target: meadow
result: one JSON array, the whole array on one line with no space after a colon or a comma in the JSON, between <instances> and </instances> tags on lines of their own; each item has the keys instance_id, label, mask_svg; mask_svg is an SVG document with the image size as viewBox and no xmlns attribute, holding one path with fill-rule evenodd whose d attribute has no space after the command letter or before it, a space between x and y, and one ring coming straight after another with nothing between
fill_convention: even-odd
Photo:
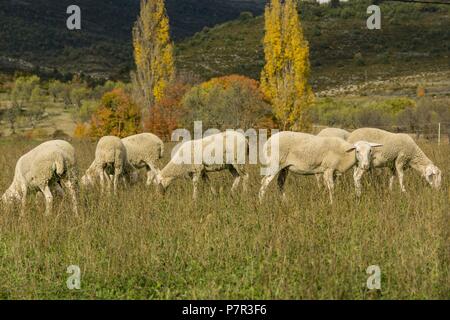
<instances>
[{"instance_id":1,"label":"meadow","mask_svg":"<svg viewBox=\"0 0 450 320\"><path fill-rule=\"evenodd\" d=\"M446 299L450 298L450 259L449 188L450 148L447 142L438 147L436 143L420 141L421 147L443 172L443 185L440 191L432 190L416 172L408 171L405 178L408 193L402 196L397 183L393 192L389 192L386 171L365 176L363 198L355 199L351 172L339 179L336 186L335 203L330 205L327 192L317 186L315 178L289 176L287 183L288 202L281 202L276 187L272 185L263 206L258 204L257 196L260 178L258 167L250 167L251 187L247 194L229 195L232 179L228 173L211 174L212 183L222 191L215 197L205 187L196 202L192 202L192 183L188 180L178 180L164 197L143 182L127 190L121 190L117 196L101 196L98 189L80 189L81 214L77 219L71 211L69 198L56 201L53 215L44 217L43 198L30 196L26 218L19 220L18 210L2 210L0 217L0 299ZM4 191L12 181L16 161L24 153L41 142L34 140L0 138L0 192ZM94 158L95 143L72 141L78 153L80 175ZM66 285L68 265L78 265L81 270L81 290L69 290ZM381 270L381 290L368 290L366 268L377 264ZM160 165L167 163L171 151L167 148L166 156Z\"/></svg>"}]
</instances>

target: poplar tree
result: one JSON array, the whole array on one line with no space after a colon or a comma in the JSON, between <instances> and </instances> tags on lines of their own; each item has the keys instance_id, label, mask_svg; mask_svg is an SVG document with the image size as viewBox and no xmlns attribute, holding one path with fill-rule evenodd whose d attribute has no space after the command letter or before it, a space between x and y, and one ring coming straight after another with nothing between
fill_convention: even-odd
<instances>
[{"instance_id":1,"label":"poplar tree","mask_svg":"<svg viewBox=\"0 0 450 320\"><path fill-rule=\"evenodd\" d=\"M265 15L265 26L264 49L266 63L261 75L261 89L272 104L275 115L284 130L292 128L303 130L309 130L311 125L307 115L307 108L313 103L314 95L308 81L310 73L309 52L309 45L304 36L295 0L286 0L282 3L278 0L273 0L266 6Z\"/></svg>"},{"instance_id":2,"label":"poplar tree","mask_svg":"<svg viewBox=\"0 0 450 320\"><path fill-rule=\"evenodd\" d=\"M150 108L164 97L164 92L169 83L173 78L175 72L173 54L173 44L170 38L169 28L169 20L165 7L164 0L141 0L140 14L133 29L133 36L134 58L136 66L136 72L132 74L133 87L135 100L145 107Z\"/></svg>"}]
</instances>

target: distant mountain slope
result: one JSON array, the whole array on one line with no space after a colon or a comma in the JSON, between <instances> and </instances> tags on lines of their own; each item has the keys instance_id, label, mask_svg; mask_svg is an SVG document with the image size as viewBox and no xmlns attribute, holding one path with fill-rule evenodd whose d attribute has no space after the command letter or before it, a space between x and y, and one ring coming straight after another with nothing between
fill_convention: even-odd
<instances>
[{"instance_id":1,"label":"distant mountain slope","mask_svg":"<svg viewBox=\"0 0 450 320\"><path fill-rule=\"evenodd\" d=\"M366 80L374 80L403 74L413 71L429 71L449 69L450 35L450 6L383 2L382 8L382 30L370 30L366 29L367 7L372 0L353 0L337 8L301 1L302 22L311 48L312 78L315 87L324 88ZM33 65L67 71L82 71L86 73L123 78L127 77L132 66L131 29L138 13L139 0L76 0L82 9L82 32L77 32L66 30L66 8L73 0L0 0L0 69L31 69ZM166 0L176 42L177 65L179 69L194 72L205 78L238 72L258 79L264 60L262 46L264 30L262 17L251 18L243 17L233 21L228 21L237 17L241 11L252 11L256 14L263 12L265 0ZM224 21L228 22L212 28L204 28ZM201 31L190 38L183 38L197 31Z\"/></svg>"},{"instance_id":2,"label":"distant mountain slope","mask_svg":"<svg viewBox=\"0 0 450 320\"><path fill-rule=\"evenodd\" d=\"M82 70L90 72L126 72L131 65L131 52L130 43L132 26L138 14L140 0L0 0L0 67L10 61L4 57L25 60L35 65L60 68L73 71ZM172 32L174 39L181 39L203 29L206 26L212 26L238 17L241 11L262 12L265 0L167 0L166 3L172 26ZM82 31L70 31L66 29L66 8L72 4L77 4L82 10Z\"/></svg>"},{"instance_id":3,"label":"distant mountain slope","mask_svg":"<svg viewBox=\"0 0 450 320\"><path fill-rule=\"evenodd\" d=\"M407 74L412 72L450 70L450 6L434 6L419 4L386 3L381 6L383 19L381 30L368 30L366 26L366 10L368 1L352 2L337 9L304 3L302 7L302 19L306 37L310 44L310 55L313 85L320 89L368 80L384 79L393 76ZM177 49L178 68L185 70L193 70L205 79L231 73L241 73L258 79L264 63L264 56L262 42L264 34L264 21L261 16L243 21L230 21L209 30L205 30L178 44Z\"/></svg>"}]
</instances>

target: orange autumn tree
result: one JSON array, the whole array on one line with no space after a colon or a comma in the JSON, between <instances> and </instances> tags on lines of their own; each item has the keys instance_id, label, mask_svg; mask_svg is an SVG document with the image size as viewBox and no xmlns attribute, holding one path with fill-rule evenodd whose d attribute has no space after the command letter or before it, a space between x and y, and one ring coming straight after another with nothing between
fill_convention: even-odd
<instances>
[{"instance_id":1,"label":"orange autumn tree","mask_svg":"<svg viewBox=\"0 0 450 320\"><path fill-rule=\"evenodd\" d=\"M141 112L138 106L133 102L128 94L122 89L119 88L107 93L102 97L100 105L96 112L92 115L90 135L94 137L101 137L107 135L114 135L122 138L128 136L142 132L141 121Z\"/></svg>"},{"instance_id":2,"label":"orange autumn tree","mask_svg":"<svg viewBox=\"0 0 450 320\"><path fill-rule=\"evenodd\" d=\"M151 114L147 115L144 120L144 129L157 135L162 139L169 140L173 131L181 126L182 119L186 112L186 110L182 104L182 100L186 92L190 89L191 86L181 81L178 81L171 84L165 89L165 93L163 98L153 106Z\"/></svg>"}]
</instances>

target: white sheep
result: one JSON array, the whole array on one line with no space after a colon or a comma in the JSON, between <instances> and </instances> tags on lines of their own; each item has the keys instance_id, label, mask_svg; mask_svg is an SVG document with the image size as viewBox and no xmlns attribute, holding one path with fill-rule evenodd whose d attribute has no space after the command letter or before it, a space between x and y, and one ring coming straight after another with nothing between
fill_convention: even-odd
<instances>
[{"instance_id":1,"label":"white sheep","mask_svg":"<svg viewBox=\"0 0 450 320\"><path fill-rule=\"evenodd\" d=\"M343 129L337 128L325 128L317 134L317 136L324 137L337 137L342 139L346 141L349 136L350 134L351 133Z\"/></svg>"},{"instance_id":2,"label":"white sheep","mask_svg":"<svg viewBox=\"0 0 450 320\"><path fill-rule=\"evenodd\" d=\"M142 133L122 139L122 141L126 149L129 162L137 169L145 168L147 171L147 185L150 185L158 172L156 164L163 156L164 150L164 144L162 140L154 134L148 133Z\"/></svg>"},{"instance_id":3,"label":"white sheep","mask_svg":"<svg viewBox=\"0 0 450 320\"><path fill-rule=\"evenodd\" d=\"M348 140L347 139L350 134L351 133L343 129L337 128L325 128L318 133L317 136L324 137L335 137L340 138L344 140ZM316 174L316 178L319 189L321 186L321 179L322 175L320 174Z\"/></svg>"},{"instance_id":4,"label":"white sheep","mask_svg":"<svg viewBox=\"0 0 450 320\"><path fill-rule=\"evenodd\" d=\"M280 132L269 139L264 146L264 154L266 158L266 164L270 165L271 169L268 173L262 180L259 196L261 202L268 186L273 179L278 175L278 186L285 199L284 186L289 171L301 175L310 175L323 174L329 193L331 204L333 201L334 177L336 173L344 173L356 165L361 168L368 168L372 147L377 147L380 145L362 141L351 144L342 139L333 137L319 137L308 134L296 132ZM360 184L355 177L355 185L358 190ZM278 157L275 157L273 152L278 152Z\"/></svg>"},{"instance_id":5,"label":"white sheep","mask_svg":"<svg viewBox=\"0 0 450 320\"><path fill-rule=\"evenodd\" d=\"M188 177L192 179L193 183L193 198L197 199L198 185L201 178L204 182L210 183L206 173L228 170L235 178L231 191L234 192L239 185L242 178L244 193L247 189L248 175L244 168L245 158L248 153L248 144L244 135L234 131L228 131L212 135L201 139L188 141L182 144L175 153L170 161L157 175L154 182L159 186L161 191L164 193L168 187L175 179L183 177Z\"/></svg>"},{"instance_id":6,"label":"white sheep","mask_svg":"<svg viewBox=\"0 0 450 320\"><path fill-rule=\"evenodd\" d=\"M51 214L53 201L53 193L64 194L61 185L69 190L72 200L73 210L76 215L78 214L77 197L77 175L75 151L71 144L62 140L53 140L41 144L24 155L17 161L13 182L3 195L2 200L6 205L11 204L14 200L21 201L21 216L25 215L26 199L28 192L42 192L46 201L46 215Z\"/></svg>"},{"instance_id":7,"label":"white sheep","mask_svg":"<svg viewBox=\"0 0 450 320\"><path fill-rule=\"evenodd\" d=\"M442 176L441 172L425 154L408 134L396 134L383 130L371 128L361 128L352 132L348 139L349 142L365 139L382 144L383 146L374 150L372 157L371 167L376 168L381 168L386 167L390 169L392 174L389 183L389 188L392 189L395 178L397 175L402 192L406 191L404 184L404 170L410 166L420 173L432 187L440 188ZM358 172L362 176L364 171Z\"/></svg>"},{"instance_id":8,"label":"white sheep","mask_svg":"<svg viewBox=\"0 0 450 320\"><path fill-rule=\"evenodd\" d=\"M127 151L121 139L114 136L105 136L100 139L97 145L95 153L95 159L87 170L81 181L83 185L94 185L96 178L99 178L102 192L105 190L105 185L108 184L108 190L111 190L111 183L113 183L114 189L114 193L116 193L120 177L122 178L127 182L134 180L136 170L128 160Z\"/></svg>"}]
</instances>

